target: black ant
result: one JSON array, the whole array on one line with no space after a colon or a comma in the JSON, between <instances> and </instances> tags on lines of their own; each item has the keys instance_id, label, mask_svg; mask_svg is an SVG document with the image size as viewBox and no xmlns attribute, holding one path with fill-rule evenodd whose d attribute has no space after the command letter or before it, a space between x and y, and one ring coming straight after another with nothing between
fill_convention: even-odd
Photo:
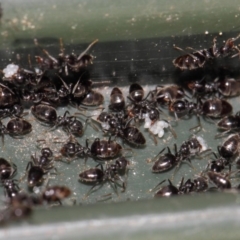
<instances>
[{"instance_id":1,"label":"black ant","mask_svg":"<svg viewBox=\"0 0 240 240\"><path fill-rule=\"evenodd\" d=\"M9 117L15 117L19 118L23 116L24 115L24 111L23 106L17 103L13 105L8 107L0 108L0 119L1 119Z\"/></svg>"},{"instance_id":2,"label":"black ant","mask_svg":"<svg viewBox=\"0 0 240 240\"><path fill-rule=\"evenodd\" d=\"M218 120L217 126L222 130L224 130L224 132L217 135L216 136L216 137L220 137L226 135L226 134L236 130L239 130L240 128L240 112L238 112L234 115L231 115L223 117L219 122Z\"/></svg>"},{"instance_id":3,"label":"black ant","mask_svg":"<svg viewBox=\"0 0 240 240\"><path fill-rule=\"evenodd\" d=\"M95 168L91 168L87 170L80 173L79 176L79 180L84 183L94 184L91 188L86 195L86 198L90 194L95 187L100 184L100 187L105 181L109 181L109 182L114 184L114 189L117 194L117 184L116 180L122 182L122 190L124 193L126 185L125 180L124 182L120 176L120 172L125 172L127 167L129 163L125 158L121 157L122 158L116 159L114 164L107 164L105 170L101 164L99 169L98 166L99 166L98 164Z\"/></svg>"},{"instance_id":4,"label":"black ant","mask_svg":"<svg viewBox=\"0 0 240 240\"><path fill-rule=\"evenodd\" d=\"M191 70L201 68L203 68L206 62L210 59L218 58L219 57L223 57L227 56L234 51L238 51L238 48L234 45L234 41L236 41L240 36L239 34L236 38L231 38L226 41L223 47L217 48L216 43L216 36L213 40L213 45L210 49L196 50L191 53L187 53L184 55L180 56L173 60L173 65L178 68L182 70ZM175 50L176 49L184 52L184 50L174 45ZM194 50L191 48L187 48L192 50Z\"/></svg>"},{"instance_id":5,"label":"black ant","mask_svg":"<svg viewBox=\"0 0 240 240\"><path fill-rule=\"evenodd\" d=\"M17 137L30 133L32 130L32 125L26 120L22 118L14 118L9 121L8 122L6 126L7 133L11 136Z\"/></svg>"},{"instance_id":6,"label":"black ant","mask_svg":"<svg viewBox=\"0 0 240 240\"><path fill-rule=\"evenodd\" d=\"M49 170L53 169L53 154L50 148L43 148L41 151L41 155L37 158L35 153L35 156L31 155L32 160L27 164L26 171L28 171L28 184L29 188L40 185L41 184L43 180L43 176L49 172Z\"/></svg>"},{"instance_id":7,"label":"black ant","mask_svg":"<svg viewBox=\"0 0 240 240\"><path fill-rule=\"evenodd\" d=\"M61 155L64 157L70 158L72 159L77 157L78 158L87 157L89 150L87 147L83 147L71 134L69 140L65 143L63 145L60 150Z\"/></svg>"},{"instance_id":8,"label":"black ant","mask_svg":"<svg viewBox=\"0 0 240 240\"><path fill-rule=\"evenodd\" d=\"M164 186L162 187L158 190L157 191L154 195L154 197L168 197L175 196L180 194L179 189L173 185L171 181L168 178L169 185ZM155 189L167 180L164 180L158 184L152 191Z\"/></svg>"},{"instance_id":9,"label":"black ant","mask_svg":"<svg viewBox=\"0 0 240 240\"><path fill-rule=\"evenodd\" d=\"M206 173L208 174L207 175L212 182L218 187L216 188L223 189L231 189L231 183L229 179L228 178L229 174L226 174L210 171Z\"/></svg>"},{"instance_id":10,"label":"black ant","mask_svg":"<svg viewBox=\"0 0 240 240\"><path fill-rule=\"evenodd\" d=\"M0 108L9 108L9 107L11 108L14 104L19 102L19 99L16 93L12 92L14 91L12 90L8 87L7 86L0 83Z\"/></svg>"},{"instance_id":11,"label":"black ant","mask_svg":"<svg viewBox=\"0 0 240 240\"><path fill-rule=\"evenodd\" d=\"M90 90L80 103L80 104L85 106L92 107L101 105L104 101L104 99L103 95L99 92L94 90ZM74 99L75 101L76 103L76 99Z\"/></svg>"},{"instance_id":12,"label":"black ant","mask_svg":"<svg viewBox=\"0 0 240 240\"><path fill-rule=\"evenodd\" d=\"M169 105L169 110L175 114L177 120L177 114L182 114L187 112L191 114L191 113L195 113L198 115L203 115L209 117L218 118L231 114L232 110L232 106L230 103L223 99L217 98L213 98L215 99L209 99L202 103L200 99L199 98L197 103L191 102L185 99L183 100L177 100L173 102Z\"/></svg>"},{"instance_id":13,"label":"black ant","mask_svg":"<svg viewBox=\"0 0 240 240\"><path fill-rule=\"evenodd\" d=\"M144 146L146 142L145 138L138 128L135 127L130 125L130 122L134 119L132 118L128 120L127 121L127 116L123 113L115 113L117 114L111 113L103 112L97 117L97 121L101 123L102 128L104 132L109 133L114 136L117 136L122 138L128 142L129 143L136 146Z\"/></svg>"},{"instance_id":14,"label":"black ant","mask_svg":"<svg viewBox=\"0 0 240 240\"><path fill-rule=\"evenodd\" d=\"M22 68L21 69L18 65L12 64L10 64L2 71L4 75L3 80L15 86L16 87L21 87L19 88L25 87L29 84L31 84L35 85L39 82L43 75L43 73L40 69L36 68L33 71Z\"/></svg>"},{"instance_id":15,"label":"black ant","mask_svg":"<svg viewBox=\"0 0 240 240\"><path fill-rule=\"evenodd\" d=\"M61 200L70 196L71 195L71 191L68 187L64 186L60 186L57 185L48 187L43 191L42 195L42 199L48 203L57 202L60 204L61 204Z\"/></svg>"},{"instance_id":16,"label":"black ant","mask_svg":"<svg viewBox=\"0 0 240 240\"><path fill-rule=\"evenodd\" d=\"M66 111L63 116L58 116L55 124L54 128L56 128L60 126L62 126L63 130L70 134L72 134L79 137L83 135L85 129L81 121L76 118L78 117L70 115L69 111ZM86 119L86 121L87 123L88 119ZM86 124L85 123L85 128L86 126ZM69 115L71 116L66 116Z\"/></svg>"},{"instance_id":17,"label":"black ant","mask_svg":"<svg viewBox=\"0 0 240 240\"><path fill-rule=\"evenodd\" d=\"M167 147L168 152L163 155L159 155L165 150L165 148L160 151L159 154L153 159L157 159L154 163L152 167L152 171L153 173L157 173L167 171L172 168L178 164L180 159L179 158L178 152L177 151L177 147L175 143L174 146L174 153L173 155L169 147Z\"/></svg>"},{"instance_id":18,"label":"black ant","mask_svg":"<svg viewBox=\"0 0 240 240\"><path fill-rule=\"evenodd\" d=\"M209 163L208 168L210 171L217 172L222 172L228 164L229 166L230 164L230 160L223 157L219 154L221 156L219 157L215 154L217 153L212 152L212 153L214 156L216 160L213 160ZM220 151L220 148L217 149Z\"/></svg>"},{"instance_id":19,"label":"black ant","mask_svg":"<svg viewBox=\"0 0 240 240\"><path fill-rule=\"evenodd\" d=\"M239 133L235 133L237 134L232 134L228 136L226 140L225 140L221 146L218 146L218 151L221 157L228 159L230 159L236 155L239 151L240 136Z\"/></svg>"},{"instance_id":20,"label":"black ant","mask_svg":"<svg viewBox=\"0 0 240 240\"><path fill-rule=\"evenodd\" d=\"M3 181L11 178L15 175L17 170L17 166L15 164L11 163L9 163L6 159L2 158L0 158L0 180Z\"/></svg>"},{"instance_id":21,"label":"black ant","mask_svg":"<svg viewBox=\"0 0 240 240\"><path fill-rule=\"evenodd\" d=\"M161 105L165 105L170 103L171 102L176 100L181 99L186 95L183 88L177 85L166 85L162 86L157 86L155 90L152 91L152 95L153 101L155 101Z\"/></svg>"},{"instance_id":22,"label":"black ant","mask_svg":"<svg viewBox=\"0 0 240 240\"><path fill-rule=\"evenodd\" d=\"M40 104L42 103L34 105L31 107L31 111L35 118L36 118L40 121L47 124L52 125L56 123L57 119L57 113L55 108L51 106L46 104Z\"/></svg>"},{"instance_id":23,"label":"black ant","mask_svg":"<svg viewBox=\"0 0 240 240\"><path fill-rule=\"evenodd\" d=\"M7 126L5 126L0 120L0 134L2 137L2 142L4 145L4 135L7 134L11 136L11 137L20 138L24 135L30 133L32 130L32 126L28 121L21 118L14 118L8 121Z\"/></svg>"},{"instance_id":24,"label":"black ant","mask_svg":"<svg viewBox=\"0 0 240 240\"><path fill-rule=\"evenodd\" d=\"M98 138L96 138L89 149L90 151L90 155L99 159L107 159L116 157L121 153L123 149L122 146L115 141L110 139L112 138L110 136L108 140L103 139L101 140ZM86 140L86 145L88 149L88 140Z\"/></svg>"},{"instance_id":25,"label":"black ant","mask_svg":"<svg viewBox=\"0 0 240 240\"><path fill-rule=\"evenodd\" d=\"M122 92L118 87L114 87L111 92L110 97L110 102L109 106L108 106L111 111L117 112L124 111L125 109L125 100Z\"/></svg>"},{"instance_id":26,"label":"black ant","mask_svg":"<svg viewBox=\"0 0 240 240\"><path fill-rule=\"evenodd\" d=\"M187 194L193 192L203 192L207 190L208 188L208 183L206 177L200 176L196 177L198 178L192 179L194 180L188 179L184 184L182 180L182 182L179 188L179 192L182 194Z\"/></svg>"},{"instance_id":27,"label":"black ant","mask_svg":"<svg viewBox=\"0 0 240 240\"><path fill-rule=\"evenodd\" d=\"M44 49L41 50L46 54L47 58L47 59L42 58L36 55L36 59L39 64L40 64L41 68L48 70L50 69L54 69L58 70L59 73L63 72L63 70L66 75L69 75L69 69L73 72L78 72L92 62L93 57L90 55L86 54L88 51L98 40L93 41L79 56L74 55L76 54L65 55L63 46L62 39L60 39L60 53L57 58L56 58L51 55ZM37 46L39 46L37 40L35 39L34 41Z\"/></svg>"},{"instance_id":28,"label":"black ant","mask_svg":"<svg viewBox=\"0 0 240 240\"><path fill-rule=\"evenodd\" d=\"M203 79L199 81L195 81L188 83L188 88L193 91L193 95L203 95L208 94L217 93L224 96L229 97L236 96L240 94L240 81L238 81L232 78L225 78L222 80L217 79L213 82L208 82L204 79Z\"/></svg>"},{"instance_id":29,"label":"black ant","mask_svg":"<svg viewBox=\"0 0 240 240\"><path fill-rule=\"evenodd\" d=\"M184 159L190 160L190 157L193 156L202 154L202 153L207 151L211 149L208 149L206 144L203 138L198 136L192 136L188 141L184 141L180 147L178 152L178 156L180 159L180 161L186 160Z\"/></svg>"}]
</instances>

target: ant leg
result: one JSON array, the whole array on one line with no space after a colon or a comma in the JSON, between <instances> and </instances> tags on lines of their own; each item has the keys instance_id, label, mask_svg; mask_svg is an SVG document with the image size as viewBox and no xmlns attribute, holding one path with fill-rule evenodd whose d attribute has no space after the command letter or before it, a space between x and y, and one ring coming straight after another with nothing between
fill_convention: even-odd
<instances>
[{"instance_id":1,"label":"ant leg","mask_svg":"<svg viewBox=\"0 0 240 240\"><path fill-rule=\"evenodd\" d=\"M155 162L159 155L163 153L166 148L163 148L153 159L149 159L148 163L149 161L149 163L154 162ZM168 148L170 151L169 147Z\"/></svg>"},{"instance_id":2,"label":"ant leg","mask_svg":"<svg viewBox=\"0 0 240 240\"><path fill-rule=\"evenodd\" d=\"M151 192L156 191L156 190L162 183L166 182L166 179L157 184L154 188L149 190L149 192Z\"/></svg>"},{"instance_id":3,"label":"ant leg","mask_svg":"<svg viewBox=\"0 0 240 240\"><path fill-rule=\"evenodd\" d=\"M215 139L216 139L224 137L230 133L231 133L232 130L231 129L226 131L225 131L216 135L215 134Z\"/></svg>"},{"instance_id":4,"label":"ant leg","mask_svg":"<svg viewBox=\"0 0 240 240\"><path fill-rule=\"evenodd\" d=\"M27 175L27 171L33 166L33 164L31 161L29 162L28 163L25 170L25 174L21 177L20 176L19 182L22 182L26 176Z\"/></svg>"},{"instance_id":5,"label":"ant leg","mask_svg":"<svg viewBox=\"0 0 240 240\"><path fill-rule=\"evenodd\" d=\"M150 130L149 131L150 136L153 138L153 141L156 146L158 143L157 139L153 132Z\"/></svg>"},{"instance_id":6,"label":"ant leg","mask_svg":"<svg viewBox=\"0 0 240 240\"><path fill-rule=\"evenodd\" d=\"M90 189L85 195L83 198L84 201L86 198L88 198L89 195L98 190L103 186L103 184L102 182L99 186L99 182L95 182L97 183L93 185ZM96 187L96 186L98 186L97 190Z\"/></svg>"},{"instance_id":7,"label":"ant leg","mask_svg":"<svg viewBox=\"0 0 240 240\"><path fill-rule=\"evenodd\" d=\"M198 133L202 128L200 117L198 114L197 117L198 125L194 127L190 128L190 131L196 133ZM198 129L196 132L195 129L196 129L198 128Z\"/></svg>"},{"instance_id":8,"label":"ant leg","mask_svg":"<svg viewBox=\"0 0 240 240\"><path fill-rule=\"evenodd\" d=\"M112 193L110 193L100 196L100 198L97 198L97 202L101 202L106 201L110 199L112 199Z\"/></svg>"},{"instance_id":9,"label":"ant leg","mask_svg":"<svg viewBox=\"0 0 240 240\"><path fill-rule=\"evenodd\" d=\"M98 39L94 40L82 53L78 56L77 60L80 60L89 50L92 46L98 42Z\"/></svg>"}]
</instances>

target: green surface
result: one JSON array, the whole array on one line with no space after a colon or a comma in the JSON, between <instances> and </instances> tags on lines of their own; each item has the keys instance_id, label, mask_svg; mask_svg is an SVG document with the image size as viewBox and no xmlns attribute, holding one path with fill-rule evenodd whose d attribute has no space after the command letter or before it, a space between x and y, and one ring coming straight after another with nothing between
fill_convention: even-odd
<instances>
[{"instance_id":1,"label":"green surface","mask_svg":"<svg viewBox=\"0 0 240 240\"><path fill-rule=\"evenodd\" d=\"M72 47L84 42L84 46L80 46L81 51L88 43L97 38L101 41L92 50L97 57L94 63L93 72L94 80L99 79L115 81L123 87L124 95L127 96L130 74L135 77L139 73L136 69L145 70L144 74L137 78L143 85L146 91L158 84L169 83L173 82L173 76L169 73L174 69L170 61L179 54L172 50L172 45L176 38L162 40L163 37L182 36L181 43L186 46L201 47L208 47L212 40L212 36L207 36L205 40L190 35L197 34L203 35L206 31L214 35L220 32L224 35L229 32L235 31L231 37L235 37L239 28L239 1L180 1L144 1L52 1L32 1L7 0L2 1L3 17L0 29L1 33L1 49L8 54L2 58L1 67L5 66L9 59L15 59L15 54L21 51L25 60L33 43L33 38L38 38L40 43L48 46L47 50L54 54L58 51L58 40L61 36L65 42L71 45L65 48L71 52ZM175 140L169 132L155 146L147 131L143 132L147 140L147 148L134 150L134 154L129 158L132 164L129 173L127 191L118 195L113 194L112 199L104 203L96 203L100 196L113 192L108 183L85 200L84 195L90 187L78 182L78 174L86 168L96 166L95 162L89 160L86 167L81 159L68 164L61 162L56 162L56 167L60 174L48 180L50 184L63 184L69 186L73 191L73 199L68 199L63 203L70 206L65 208L37 209L29 220L5 227L0 230L0 239L91 239L95 238L102 239L146 239L150 237L154 239L196 239L239 239L238 229L239 217L239 196L235 194L227 194L223 193L152 200L153 194L149 190L162 180L171 177L174 170L163 174L151 174L151 165L145 161L153 157L165 146L179 145L190 136L189 128L197 124L196 118L192 116L191 120L182 120L174 127L179 137ZM23 176L26 165L30 158L31 154L39 154L36 139L46 139L46 145L53 149L55 155L59 155L59 148L61 144L53 142L54 137L65 141L68 136L60 129L49 132L46 128L34 120L31 114L25 117L33 122L34 128L32 133L22 139L13 139L6 135L5 145L1 147L1 157L12 160L19 168L19 177ZM183 175L186 179L200 173L207 165L209 159L193 159L194 171L187 164L183 164L174 178L174 184L177 184ZM221 143L221 139L215 140L216 126L212 123L203 121L204 131L199 133L208 143L213 150ZM103 137L101 132L96 132L88 125L85 135L78 141L84 145L86 136L90 136L91 141L97 136ZM105 96L109 96L112 87L103 87L99 89ZM111 42L120 41L116 48L102 44L106 41ZM237 108L239 104L238 100L234 98L229 101ZM138 40L148 39L142 47L137 44ZM26 179L21 182L21 188L26 189ZM67 108L57 110L59 114L64 113ZM31 55L36 55L37 50L31 50ZM125 45L132 46L131 52ZM76 199L76 206L70 207ZM139 67L142 61L147 64ZM73 114L76 109L69 109ZM107 106L107 97L104 105Z\"/></svg>"},{"instance_id":2,"label":"green surface","mask_svg":"<svg viewBox=\"0 0 240 240\"><path fill-rule=\"evenodd\" d=\"M73 1L53 0L48 1L16 0L2 0L3 16L1 28L2 41L7 45L11 42L17 39L50 38L56 38L63 37L65 41L69 42L73 44L81 42L90 42L97 38L101 41L107 41L137 39L170 36L188 35L197 34L204 34L206 30L211 33L214 32L226 32L239 30L239 11L240 3L236 0L225 1L221 0L207 1L196 1L186 0L180 2L176 0L172 1L161 1L151 0L146 2L142 0L136 1L133 0L113 1L108 0L98 1L91 0L87 1L71 0Z\"/></svg>"}]
</instances>

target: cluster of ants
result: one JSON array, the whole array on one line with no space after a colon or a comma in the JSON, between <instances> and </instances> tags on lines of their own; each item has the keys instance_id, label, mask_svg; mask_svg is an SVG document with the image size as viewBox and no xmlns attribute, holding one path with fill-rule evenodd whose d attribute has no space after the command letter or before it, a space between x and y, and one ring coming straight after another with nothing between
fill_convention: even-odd
<instances>
[{"instance_id":1,"label":"cluster of ants","mask_svg":"<svg viewBox=\"0 0 240 240\"><path fill-rule=\"evenodd\" d=\"M92 43L78 57L74 54L65 54L62 42L60 40L61 50L58 56L54 57L41 47L35 39L35 43L43 52L46 57L36 56L37 67L33 68L30 62L31 70L26 69L14 64L10 64L2 70L3 76L0 85L0 119L11 117L9 121L5 126L0 120L0 133L4 141L4 134L19 138L32 131L32 124L23 117L28 114L25 110L29 108L31 113L41 124L49 126L51 130L61 127L69 136L68 140L60 148L61 157L70 162L74 159L84 158L86 162L88 158L93 158L97 163L96 167L80 172L79 177L80 182L93 185L85 196L88 196L105 182L109 182L118 195L118 186L124 192L127 186L126 180L130 162L122 154L125 149L115 139L120 138L131 147L144 148L146 144L146 139L140 129L141 123L150 134L154 143L158 143L157 136L161 139L164 135L164 129L169 129L175 139L177 135L172 126L173 120L169 121L163 110L167 108L175 117L175 123L184 115L197 115L198 125L190 129L194 131L201 130L201 117L208 118L219 118L218 127L225 131L217 136L224 136L231 133L218 149L218 154L213 153L215 159L210 161L205 171L195 179L182 180L179 187L175 187L170 180L168 186L161 186L163 181L154 188L156 197L165 197L193 192L209 191L209 181L213 183L217 189L232 189L230 180L231 168L234 157L239 153L240 134L234 132L240 130L240 114L231 115L233 109L230 103L222 98L240 95L240 81L228 77L210 82L204 78L198 81L191 82L187 85L195 100L190 100L185 90L179 85L167 85L157 86L146 94L143 87L138 83L130 84L127 100L119 87L114 87L111 92L108 110L101 107L104 101L103 95L92 87L97 84L90 79L89 66L95 58L87 53L97 40ZM71 190L65 186L48 186L39 194L31 194L21 191L18 185L18 180L14 179L17 171L17 166L0 157L0 170L1 184L4 189L6 197L6 209L0 212L0 222L21 218L30 215L33 206L48 204L55 202L61 203L63 199L70 196ZM165 172L175 167L176 171L182 162L188 161L191 166L191 158L210 151L203 138L195 135L182 143L178 151L175 143L173 154L168 146L167 153L163 153L166 148L162 149L153 160L152 173L158 173ZM235 57L239 49L233 44L239 37L228 39L223 47L217 48L215 37L211 48L188 53L175 59L172 63L182 70L191 70L204 67L206 61L216 58L228 56ZM57 173L54 163L59 157L54 155L50 148L43 147L40 156L32 155L32 160L27 164L26 172L28 187L30 191L43 183L45 175L53 170ZM92 144L87 138L84 146L77 141L76 137L82 137L88 124L93 128L97 130L101 129L108 139L95 138ZM72 115L67 111L62 115L58 115L56 108L69 105L74 107L79 111ZM97 109L99 113L88 116L84 112L89 109ZM85 118L85 122L81 122L79 115ZM229 173L224 172L225 168L229 168Z\"/></svg>"}]
</instances>

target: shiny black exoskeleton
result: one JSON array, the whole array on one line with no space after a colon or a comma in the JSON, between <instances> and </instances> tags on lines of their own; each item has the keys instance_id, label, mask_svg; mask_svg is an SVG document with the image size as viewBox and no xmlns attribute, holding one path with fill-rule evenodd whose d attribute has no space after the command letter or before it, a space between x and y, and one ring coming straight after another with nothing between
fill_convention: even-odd
<instances>
[{"instance_id":1,"label":"shiny black exoskeleton","mask_svg":"<svg viewBox=\"0 0 240 240\"><path fill-rule=\"evenodd\" d=\"M30 133L32 130L32 125L26 120L22 118L13 118L7 123L6 128L7 131L9 135L14 136L21 136Z\"/></svg>"},{"instance_id":2,"label":"shiny black exoskeleton","mask_svg":"<svg viewBox=\"0 0 240 240\"><path fill-rule=\"evenodd\" d=\"M122 92L118 87L114 87L111 92L110 97L110 102L109 106L108 106L110 110L115 112L124 111L125 109L125 99Z\"/></svg>"},{"instance_id":3,"label":"shiny black exoskeleton","mask_svg":"<svg viewBox=\"0 0 240 240\"><path fill-rule=\"evenodd\" d=\"M92 106L97 106L101 105L104 101L104 99L103 95L99 92L95 90L90 90L80 103L83 105L91 107Z\"/></svg>"},{"instance_id":4,"label":"shiny black exoskeleton","mask_svg":"<svg viewBox=\"0 0 240 240\"><path fill-rule=\"evenodd\" d=\"M4 188L5 194L7 198L11 199L15 197L19 194L20 190L20 188L18 184L18 180L14 179L4 179L6 180L2 181L2 184Z\"/></svg>"},{"instance_id":5,"label":"shiny black exoskeleton","mask_svg":"<svg viewBox=\"0 0 240 240\"><path fill-rule=\"evenodd\" d=\"M32 161L28 163L26 170L28 171L28 184L29 188L40 185L41 184L43 180L43 176L47 173L53 168L53 154L50 148L43 148L41 151L41 155L38 157L31 155Z\"/></svg>"},{"instance_id":6,"label":"shiny black exoskeleton","mask_svg":"<svg viewBox=\"0 0 240 240\"><path fill-rule=\"evenodd\" d=\"M185 92L184 92L183 88L177 85L168 85L164 86L157 86L155 90L152 91L153 99L153 100L158 102L161 105L169 104L170 102L181 99L185 96Z\"/></svg>"},{"instance_id":7,"label":"shiny black exoskeleton","mask_svg":"<svg viewBox=\"0 0 240 240\"><path fill-rule=\"evenodd\" d=\"M82 157L85 157L87 154L87 148L82 146L76 139L71 136L70 135L70 139L65 143L63 145L60 150L61 155L68 158Z\"/></svg>"},{"instance_id":8,"label":"shiny black exoskeleton","mask_svg":"<svg viewBox=\"0 0 240 240\"><path fill-rule=\"evenodd\" d=\"M239 152L240 136L237 132L236 134L232 134L228 136L228 137L223 143L221 146L218 146L218 151L220 155L224 158L229 159L236 155Z\"/></svg>"},{"instance_id":9,"label":"shiny black exoskeleton","mask_svg":"<svg viewBox=\"0 0 240 240\"><path fill-rule=\"evenodd\" d=\"M131 119L127 121L126 115L122 113L118 113L114 114L112 113L102 112L98 117L97 119L101 124L104 132L107 132L114 136L118 136L122 138L132 145L137 146L141 146L145 145L146 141L145 137L143 135L138 128L135 127L130 125L130 122L134 119Z\"/></svg>"},{"instance_id":10,"label":"shiny black exoskeleton","mask_svg":"<svg viewBox=\"0 0 240 240\"><path fill-rule=\"evenodd\" d=\"M105 170L104 171L102 164L101 166L100 164L101 168L95 167L96 168L91 168L87 170L80 173L79 176L79 180L84 183L94 184L93 185L93 186L90 190L87 195L89 195L92 190L99 184L103 184L106 180L112 183L116 186L116 181L120 181L122 184L122 191L125 191L125 183L120 176L120 175L125 173L128 165L129 165L129 161L123 157L119 157L121 158L116 159L114 163L111 164L106 166Z\"/></svg>"},{"instance_id":11,"label":"shiny black exoskeleton","mask_svg":"<svg viewBox=\"0 0 240 240\"><path fill-rule=\"evenodd\" d=\"M9 163L6 159L2 158L0 158L0 180L4 180L9 179L13 177L17 171L17 166L15 164Z\"/></svg>"},{"instance_id":12,"label":"shiny black exoskeleton","mask_svg":"<svg viewBox=\"0 0 240 240\"><path fill-rule=\"evenodd\" d=\"M93 58L91 55L86 54L87 52L98 40L96 40L93 42L78 56L72 53L73 54L65 54L64 51L62 41L60 38L61 51L58 56L57 58L56 58L51 55L44 49L43 48L43 52L46 54L47 58L43 58L39 56L36 56L36 59L42 70L56 69L59 73L64 73L65 75L69 75L69 71L74 72L79 72L89 65L92 62ZM35 40L35 44L38 45L38 43L36 39Z\"/></svg>"},{"instance_id":13,"label":"shiny black exoskeleton","mask_svg":"<svg viewBox=\"0 0 240 240\"><path fill-rule=\"evenodd\" d=\"M8 87L2 84L0 84L0 108L5 108L12 107L14 104L19 102L18 96Z\"/></svg>"},{"instance_id":14,"label":"shiny black exoskeleton","mask_svg":"<svg viewBox=\"0 0 240 240\"><path fill-rule=\"evenodd\" d=\"M210 171L206 173L208 174L207 175L211 181L212 182L218 187L216 188L223 189L229 189L231 188L231 184L230 180L229 180L227 175L221 173Z\"/></svg>"},{"instance_id":15,"label":"shiny black exoskeleton","mask_svg":"<svg viewBox=\"0 0 240 240\"><path fill-rule=\"evenodd\" d=\"M213 154L216 159L211 161L212 162L210 162L208 167L210 171L217 172L221 172L226 168L224 167L229 166L229 164L231 164L230 160L226 158L222 157L219 153L220 157L218 157L213 151Z\"/></svg>"},{"instance_id":16,"label":"shiny black exoskeleton","mask_svg":"<svg viewBox=\"0 0 240 240\"><path fill-rule=\"evenodd\" d=\"M15 104L10 107L8 107L0 108L0 119L8 117L12 117L12 116L16 117L20 117L24 114L23 113L24 110L22 105L15 103L17 104Z\"/></svg>"},{"instance_id":17,"label":"shiny black exoskeleton","mask_svg":"<svg viewBox=\"0 0 240 240\"><path fill-rule=\"evenodd\" d=\"M208 183L206 178L201 176L198 177L194 179L193 180L189 179L184 183L182 179L182 181L181 186L180 184L179 190L181 194L186 194L194 192L203 192L207 190L208 188Z\"/></svg>"},{"instance_id":18,"label":"shiny black exoskeleton","mask_svg":"<svg viewBox=\"0 0 240 240\"><path fill-rule=\"evenodd\" d=\"M84 129L84 127L81 121L79 120L74 116L72 116L70 114L69 111L66 111L63 116L58 116L57 118L55 127L57 127L62 126L63 130L70 134L72 134L79 137L83 135ZM69 115L70 115L70 116L66 116Z\"/></svg>"},{"instance_id":19,"label":"shiny black exoskeleton","mask_svg":"<svg viewBox=\"0 0 240 240\"><path fill-rule=\"evenodd\" d=\"M188 88L192 90L193 91L193 95L207 95L217 93L224 96L229 97L235 96L240 94L240 81L232 78L225 78L221 80L218 79L213 82L208 82L204 79L203 79L199 81L195 81L188 83Z\"/></svg>"},{"instance_id":20,"label":"shiny black exoskeleton","mask_svg":"<svg viewBox=\"0 0 240 240\"><path fill-rule=\"evenodd\" d=\"M154 91L150 91L146 97L144 99L144 91L141 85L137 84L138 83L134 83L130 86L129 90L129 94L128 99L129 99L131 103L127 109L128 115L131 119L133 118L139 120L144 120L147 116L153 123L158 120L159 120L161 110L157 108L156 101L152 100L149 100L148 97L149 95L153 95Z\"/></svg>"},{"instance_id":21,"label":"shiny black exoskeleton","mask_svg":"<svg viewBox=\"0 0 240 240\"><path fill-rule=\"evenodd\" d=\"M215 58L228 56L228 55L237 51L237 47L234 45L234 41L236 41L240 36L239 34L237 37L228 39L223 46L222 46L218 48L216 45L216 38L213 39L213 45L212 47L208 49L204 49L185 54L181 56L180 56L173 60L173 65L178 68L182 70L191 70L200 68L204 67L205 63L209 60ZM175 46L173 47L178 50L183 51L185 51L180 48Z\"/></svg>"},{"instance_id":22,"label":"shiny black exoskeleton","mask_svg":"<svg viewBox=\"0 0 240 240\"><path fill-rule=\"evenodd\" d=\"M115 141L111 140L111 138L110 138L107 140L96 138L92 144L90 148L90 152L91 156L95 157L99 159L105 159L114 158L120 155L120 154L122 150L122 146ZM87 144L88 146L88 143Z\"/></svg>"},{"instance_id":23,"label":"shiny black exoskeleton","mask_svg":"<svg viewBox=\"0 0 240 240\"><path fill-rule=\"evenodd\" d=\"M26 87L31 84L37 84L40 78L42 77L43 73L40 69L36 68L32 71L32 70L25 69L20 67L17 65L12 65L16 67L16 71L10 76L8 76L4 75L3 80L4 81L9 83L15 86L16 87L21 88ZM7 68L9 66L8 64ZM4 70L3 71L4 73Z\"/></svg>"},{"instance_id":24,"label":"shiny black exoskeleton","mask_svg":"<svg viewBox=\"0 0 240 240\"><path fill-rule=\"evenodd\" d=\"M17 170L17 168L15 164L11 163L9 163L6 159L2 158L0 158L0 180L3 181L1 180L6 180L12 178L15 174Z\"/></svg>"},{"instance_id":25,"label":"shiny black exoskeleton","mask_svg":"<svg viewBox=\"0 0 240 240\"><path fill-rule=\"evenodd\" d=\"M179 195L179 189L172 184L172 183L168 178L169 185L164 186L159 189L154 195L154 197L169 197ZM163 180L160 184L157 185L160 185L167 180Z\"/></svg>"},{"instance_id":26,"label":"shiny black exoskeleton","mask_svg":"<svg viewBox=\"0 0 240 240\"><path fill-rule=\"evenodd\" d=\"M190 114L194 113L198 115L202 115L208 117L216 118L220 118L228 115L231 114L232 110L232 105L228 102L225 100L217 98L213 98L215 99L206 100L203 104L200 100L196 103L187 101L186 99L184 100L179 100L172 102L169 106L169 110L175 114L177 120L179 114L184 114L188 113Z\"/></svg>"},{"instance_id":27,"label":"shiny black exoskeleton","mask_svg":"<svg viewBox=\"0 0 240 240\"><path fill-rule=\"evenodd\" d=\"M35 117L40 121L47 124L52 125L56 124L57 118L57 113L55 108L49 105L43 104L36 104L38 105L34 105L31 107L31 111L34 116Z\"/></svg>"},{"instance_id":28,"label":"shiny black exoskeleton","mask_svg":"<svg viewBox=\"0 0 240 240\"><path fill-rule=\"evenodd\" d=\"M202 152L206 150L207 150L205 144L202 139L202 138L193 136L195 137L190 138L188 141L184 141L180 147L178 152L178 156L180 159L181 160L189 160L190 162L190 157L193 156L198 155Z\"/></svg>"},{"instance_id":29,"label":"shiny black exoskeleton","mask_svg":"<svg viewBox=\"0 0 240 240\"><path fill-rule=\"evenodd\" d=\"M159 155L165 150L165 148L159 152L159 153L155 158L157 159L154 163L152 167L152 172L154 173L158 173L162 172L167 171L172 168L178 164L180 159L178 155L177 150L176 144L174 145L174 149L175 151L173 155L169 147L167 147L168 152L163 155Z\"/></svg>"},{"instance_id":30,"label":"shiny black exoskeleton","mask_svg":"<svg viewBox=\"0 0 240 240\"><path fill-rule=\"evenodd\" d=\"M219 122L218 120L217 127L221 129L225 131L221 134L216 135L218 136L221 136L232 131L235 131L240 129L240 112L238 112L234 115L231 115L223 117Z\"/></svg>"}]
</instances>

